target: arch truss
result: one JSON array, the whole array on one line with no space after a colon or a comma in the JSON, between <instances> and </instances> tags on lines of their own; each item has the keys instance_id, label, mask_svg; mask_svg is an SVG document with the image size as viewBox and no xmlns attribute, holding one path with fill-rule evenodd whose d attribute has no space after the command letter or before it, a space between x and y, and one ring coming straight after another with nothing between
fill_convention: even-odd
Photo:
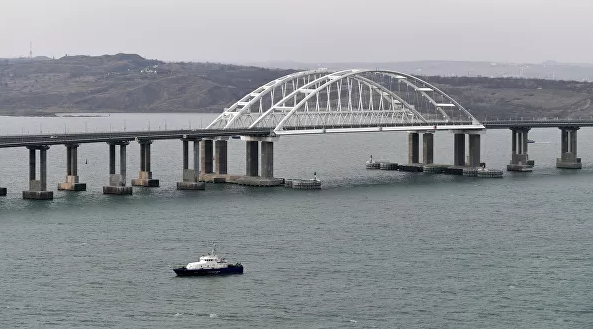
<instances>
[{"instance_id":1,"label":"arch truss","mask_svg":"<svg viewBox=\"0 0 593 329\"><path fill-rule=\"evenodd\" d=\"M434 86L423 80L400 72L381 70L357 70L353 69L334 72L319 70L297 72L272 81L258 88L224 110L207 128L212 129L231 129L268 128L278 135L317 133L404 130L441 130L464 129L485 129L463 106Z\"/></svg>"}]
</instances>

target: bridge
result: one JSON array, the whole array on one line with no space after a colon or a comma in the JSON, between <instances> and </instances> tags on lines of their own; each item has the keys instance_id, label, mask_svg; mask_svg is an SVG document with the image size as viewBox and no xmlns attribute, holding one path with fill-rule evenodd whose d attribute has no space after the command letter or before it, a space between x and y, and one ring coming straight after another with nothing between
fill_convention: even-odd
<instances>
[{"instance_id":1,"label":"bridge","mask_svg":"<svg viewBox=\"0 0 593 329\"><path fill-rule=\"evenodd\" d=\"M454 168L474 168L480 166L480 139L486 129L510 129L512 133L511 161L506 169L512 171L530 171L534 164L528 157L528 133L531 128L559 128L561 132L561 157L557 159L557 168L581 168L581 160L577 156L577 130L581 127L593 126L593 120L533 120L479 121L457 101L428 82L408 74L386 70L364 70L352 69L333 72L323 69L293 73L274 80L256 89L225 109L206 129L188 130L113 132L105 133L51 134L0 136L0 148L25 147L29 148L29 190L23 192L23 198L38 199L52 199L54 192L47 189L47 150L54 145L66 145L66 181L59 184L57 189L71 191L86 190L86 184L80 183L77 170L77 149L83 143L107 143L109 147L109 185L103 187L104 194L132 194L132 186L159 187L159 180L152 177L151 166L151 145L154 140L177 139L182 141L183 167L182 181L177 183L178 189L204 190L205 182L222 182L261 186L278 186L284 181L273 176L273 148L275 140L287 135L378 132L408 132L408 164L418 166L433 165L434 134L440 131L448 131L454 134ZM232 138L242 139L246 144L245 175L228 175L227 170L227 141ZM132 141L140 144L140 170L137 178L131 180L131 187L127 183L126 146ZM116 148L119 148L119 173L116 173ZM420 135L422 135L422 159L420 159ZM6 188L0 188L0 195L6 195ZM37 168L37 154L39 154L39 172ZM190 157L194 161L190 169Z\"/></svg>"}]
</instances>

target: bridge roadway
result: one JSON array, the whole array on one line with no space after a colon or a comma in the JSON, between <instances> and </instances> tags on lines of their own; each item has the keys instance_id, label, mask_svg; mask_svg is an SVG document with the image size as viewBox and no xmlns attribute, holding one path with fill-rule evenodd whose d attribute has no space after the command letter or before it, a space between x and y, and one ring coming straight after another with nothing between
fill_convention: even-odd
<instances>
[{"instance_id":1,"label":"bridge roadway","mask_svg":"<svg viewBox=\"0 0 593 329\"><path fill-rule=\"evenodd\" d=\"M271 129L239 129L225 130L205 129L183 130L157 131L140 131L118 132L84 133L54 134L26 135L14 135L0 136L0 148L21 147L29 146L52 145L74 144L108 142L119 142L123 141L144 140L191 139L222 137L228 137L236 135L258 137L266 137L272 134Z\"/></svg>"},{"instance_id":2,"label":"bridge roadway","mask_svg":"<svg viewBox=\"0 0 593 329\"><path fill-rule=\"evenodd\" d=\"M481 121L481 124L487 129L508 129L517 127L534 128L552 128L585 127L593 127L593 119L558 119L554 120L491 120Z\"/></svg>"}]
</instances>

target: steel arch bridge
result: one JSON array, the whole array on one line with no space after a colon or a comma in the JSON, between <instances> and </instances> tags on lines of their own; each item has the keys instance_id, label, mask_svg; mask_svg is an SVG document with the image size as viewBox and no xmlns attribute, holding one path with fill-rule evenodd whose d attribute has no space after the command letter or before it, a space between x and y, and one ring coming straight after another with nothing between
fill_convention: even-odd
<instances>
[{"instance_id":1,"label":"steel arch bridge","mask_svg":"<svg viewBox=\"0 0 593 329\"><path fill-rule=\"evenodd\" d=\"M323 69L292 73L257 88L226 109L206 129L257 129L268 128L276 135L291 135L325 133L389 131L447 130L481 130L485 127L477 120L465 108L452 98L428 82L404 73L386 70L370 70L352 69L333 72Z\"/></svg>"}]
</instances>

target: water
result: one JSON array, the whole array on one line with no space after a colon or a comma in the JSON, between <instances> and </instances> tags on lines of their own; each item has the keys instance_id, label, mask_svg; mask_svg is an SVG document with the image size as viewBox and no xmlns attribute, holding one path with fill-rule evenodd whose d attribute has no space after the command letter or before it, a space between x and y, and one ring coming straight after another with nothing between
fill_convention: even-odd
<instances>
[{"instance_id":1,"label":"water","mask_svg":"<svg viewBox=\"0 0 593 329\"><path fill-rule=\"evenodd\" d=\"M90 190L78 193L56 191L54 201L22 201L20 193L27 185L27 153L25 149L0 149L0 186L9 187L9 196L0 199L0 296L0 328L191 328L211 326L230 328L582 328L593 324L593 187L593 170L587 165L593 158L593 129L579 130L579 151L586 167L579 171L563 171L553 168L560 148L558 129L533 129L529 137L547 144L530 144L530 157L536 161L536 171L530 174L506 173L504 179L475 179L464 177L364 170L364 163L372 153L374 158L401 162L406 159L406 134L389 133L283 137L275 145L275 172L278 177L309 178L315 170L325 186L321 191L301 191L282 188L252 188L230 185L208 185L205 192L176 191L175 184L181 177L181 142L160 140L153 144L153 175L162 181L159 189L136 189L133 196L106 196L100 193L108 174L107 144L82 145L79 149L79 174ZM124 114L98 118L0 118L0 133L46 132L88 131L115 129L144 129L156 129L166 121L169 128L206 125L213 115ZM245 275L204 278L176 278L170 267L193 260L207 251L215 241L222 256L245 264ZM502 169L510 157L510 131L490 131L483 137L482 158L490 167ZM65 174L65 146L53 146L48 152L48 184L55 187ZM439 132L435 137L435 160L440 163L452 163L452 134ZM229 171L242 174L244 167L244 143L233 139L229 143ZM136 175L139 147L132 142L128 154L128 178Z\"/></svg>"}]
</instances>

